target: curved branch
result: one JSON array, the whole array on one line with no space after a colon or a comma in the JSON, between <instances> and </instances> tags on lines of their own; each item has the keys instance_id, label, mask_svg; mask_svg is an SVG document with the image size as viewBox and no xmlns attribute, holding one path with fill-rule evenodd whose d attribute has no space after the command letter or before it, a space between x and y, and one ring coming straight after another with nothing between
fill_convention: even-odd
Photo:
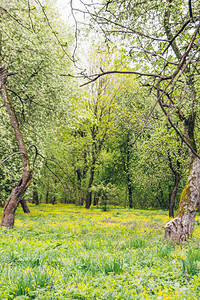
<instances>
[{"instance_id":1,"label":"curved branch","mask_svg":"<svg viewBox=\"0 0 200 300\"><path fill-rule=\"evenodd\" d=\"M169 43L165 49L164 50L162 54L163 56L164 54L172 44L175 40L180 34L184 29L190 22L192 20L188 20L188 21L184 23L180 30L173 36L175 37L172 37L172 34L168 33L170 32L166 30L166 27L165 29L168 36L169 37L170 35L171 39ZM165 28L167 25L169 24L165 25Z\"/></svg>"},{"instance_id":2,"label":"curved branch","mask_svg":"<svg viewBox=\"0 0 200 300\"><path fill-rule=\"evenodd\" d=\"M200 157L196 152L191 146L189 143L177 128L172 121L164 107L161 100L162 95L160 95L160 84L163 79L159 79L157 83L157 101L158 101L161 108L167 118L167 119L172 127L173 127L177 134L181 139L184 142L194 155L200 159Z\"/></svg>"},{"instance_id":3,"label":"curved branch","mask_svg":"<svg viewBox=\"0 0 200 300\"><path fill-rule=\"evenodd\" d=\"M75 44L72 56L72 57L75 62L75 54L77 49L78 43L78 28L77 21L74 14L73 9L73 5L72 1L74 0L70 0L71 11L73 19L74 19L75 25Z\"/></svg>"},{"instance_id":4,"label":"curved branch","mask_svg":"<svg viewBox=\"0 0 200 300\"><path fill-rule=\"evenodd\" d=\"M22 99L16 92L9 88L7 88L7 90L13 93L20 101L22 105L22 110L21 115L22 113L22 117L25 121L24 111L25 111L24 107L24 103Z\"/></svg>"},{"instance_id":5,"label":"curved branch","mask_svg":"<svg viewBox=\"0 0 200 300\"><path fill-rule=\"evenodd\" d=\"M191 0L188 1L189 11L190 16L193 20L193 16L192 7Z\"/></svg>"},{"instance_id":6,"label":"curved branch","mask_svg":"<svg viewBox=\"0 0 200 300\"><path fill-rule=\"evenodd\" d=\"M0 165L1 165L7 161L14 156L18 154L21 154L25 156L27 155L23 152L17 151L19 152L15 152L13 153L2 161L1 163L0 161ZM27 153L30 149L30 148L34 147L36 151L35 158L34 156L33 169L34 167L34 166L36 159L38 155L39 154L36 146L32 144L32 145L29 146L27 150Z\"/></svg>"},{"instance_id":7,"label":"curved branch","mask_svg":"<svg viewBox=\"0 0 200 300\"><path fill-rule=\"evenodd\" d=\"M35 162L38 155L38 151L37 147L33 144L29 146L27 150L28 152L33 146L35 149L35 153L36 151L33 163L33 170L34 168Z\"/></svg>"},{"instance_id":8,"label":"curved branch","mask_svg":"<svg viewBox=\"0 0 200 300\"><path fill-rule=\"evenodd\" d=\"M22 155L20 154L25 155L27 155L23 152L19 152L21 151L13 153L1 162L0 161L0 165L1 165L7 161L12 157L18 154Z\"/></svg>"},{"instance_id":9,"label":"curved branch","mask_svg":"<svg viewBox=\"0 0 200 300\"><path fill-rule=\"evenodd\" d=\"M148 35L143 32L140 32L133 29L127 26L125 26L119 23L108 19L108 18L92 13L88 11L86 12L80 9L75 9L73 10L81 13L88 14L96 21L95 18L101 20L102 22L106 22L113 25L124 29L129 31L124 32L127 33L135 34L137 35L148 38L152 40L164 42L169 42L169 40L164 39L155 37L153 36Z\"/></svg>"},{"instance_id":10,"label":"curved branch","mask_svg":"<svg viewBox=\"0 0 200 300\"><path fill-rule=\"evenodd\" d=\"M89 75L91 76L84 76L86 77L91 80L89 80L89 81L81 85L81 87L82 87L95 81L101 77L106 75L113 74L125 74L136 75L149 77L158 78L162 78L162 76L158 74L146 73L139 72L135 71L105 71L107 72L103 72L99 74ZM93 77L95 78L91 79L89 78ZM64 76L66 75L61 75ZM67 74L66 76L68 76Z\"/></svg>"},{"instance_id":11,"label":"curved branch","mask_svg":"<svg viewBox=\"0 0 200 300\"><path fill-rule=\"evenodd\" d=\"M1 10L13 19L24 28L30 32L32 33L32 30L31 30L27 27L19 20L9 13L8 10L7 10L4 8L0 6L0 10Z\"/></svg>"},{"instance_id":12,"label":"curved branch","mask_svg":"<svg viewBox=\"0 0 200 300\"><path fill-rule=\"evenodd\" d=\"M64 190L65 196L67 198L65 187L62 181L59 177L59 176L54 173L50 168L48 165L48 160L51 160L44 157L44 156L39 153L36 154L41 157L45 160L45 165L50 172L58 179L62 186ZM32 145L30 146L34 146L34 147L36 146ZM55 163L53 160L52 161Z\"/></svg>"}]
</instances>

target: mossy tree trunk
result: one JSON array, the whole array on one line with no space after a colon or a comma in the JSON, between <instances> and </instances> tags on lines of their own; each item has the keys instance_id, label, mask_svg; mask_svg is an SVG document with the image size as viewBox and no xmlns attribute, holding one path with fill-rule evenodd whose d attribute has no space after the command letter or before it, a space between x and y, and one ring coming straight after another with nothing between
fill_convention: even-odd
<instances>
[{"instance_id":1,"label":"mossy tree trunk","mask_svg":"<svg viewBox=\"0 0 200 300\"><path fill-rule=\"evenodd\" d=\"M165 237L175 241L181 242L191 237L193 233L196 214L196 209L198 204L200 200L200 159L196 157L191 166L190 171L189 177L186 185L182 193L177 214L175 218L167 223L165 227Z\"/></svg>"},{"instance_id":2,"label":"mossy tree trunk","mask_svg":"<svg viewBox=\"0 0 200 300\"><path fill-rule=\"evenodd\" d=\"M187 183L181 195L178 211L176 217L165 225L165 237L176 241L181 242L191 237L193 233L196 214L196 209L198 204L200 200L200 159L194 155L190 148L189 153L190 171ZM195 123L196 117L194 112L188 115L190 116L185 117L184 120L185 135L188 142L195 152L197 152L196 142L194 136ZM195 103L195 94L193 94L193 103ZM176 181L179 180L181 178L177 178ZM180 176L177 174L178 177Z\"/></svg>"},{"instance_id":3,"label":"mossy tree trunk","mask_svg":"<svg viewBox=\"0 0 200 300\"><path fill-rule=\"evenodd\" d=\"M175 218L166 224L165 229L165 237L179 242L183 241L192 236L194 227L196 212L197 205L200 199L200 160L195 156L194 152L197 152L197 150L194 132L195 132L196 112L196 108L198 104L196 93L195 85L193 76L189 63L189 65L185 67L184 73L186 79L185 86L187 90L186 98L190 107L188 113L184 113L180 110L178 111L179 119L184 122L185 136L187 142L190 146L188 151L189 153L190 171L188 180L184 189L182 193L177 214ZM195 31L189 42L188 46L186 51L182 54L180 49L172 33L171 26L170 16L172 0L168 0L169 5L164 15L164 22L165 32L169 40L173 40L170 46L174 52L178 60L180 65L187 58L183 55L188 55L196 38L199 31L199 26ZM172 75L176 77L176 72ZM178 73L181 70L177 68Z\"/></svg>"},{"instance_id":4,"label":"mossy tree trunk","mask_svg":"<svg viewBox=\"0 0 200 300\"><path fill-rule=\"evenodd\" d=\"M6 69L0 65L0 86L3 100L14 132L17 143L18 143L19 151L21 154L22 164L23 168L21 178L16 184L7 200L5 204L3 213L2 217L1 226L8 227L14 227L14 220L15 212L18 206L18 205L26 191L26 190L32 179L33 171L31 170L28 156L28 152L23 139L23 136L19 128L19 125L15 113L14 109L10 100L8 96L6 85L7 75Z\"/></svg>"}]
</instances>

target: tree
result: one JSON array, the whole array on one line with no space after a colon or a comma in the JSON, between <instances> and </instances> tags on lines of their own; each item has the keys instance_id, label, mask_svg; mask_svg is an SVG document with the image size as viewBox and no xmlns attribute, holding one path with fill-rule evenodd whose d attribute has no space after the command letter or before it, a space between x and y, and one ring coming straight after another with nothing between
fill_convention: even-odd
<instances>
[{"instance_id":1,"label":"tree","mask_svg":"<svg viewBox=\"0 0 200 300\"><path fill-rule=\"evenodd\" d=\"M117 188L113 185L110 183L109 183L105 185L102 183L101 183L97 185L94 185L91 189L92 192L96 195L98 199L98 203L102 209L103 211L107 211L109 205L115 205L117 202L117 198L119 197L119 193Z\"/></svg>"},{"instance_id":2,"label":"tree","mask_svg":"<svg viewBox=\"0 0 200 300\"><path fill-rule=\"evenodd\" d=\"M17 143L19 150L14 154L20 154L22 163L22 174L20 179L18 179L11 193L6 202L2 218L2 226L11 227L14 225L14 217L15 211L33 177L33 168L30 163L29 156L29 150L33 148L33 142L42 135L43 129L40 125L40 120L46 118L47 126L49 122L47 111L53 109L53 106L57 107L56 101L60 99L62 90L66 83L57 78L61 72L68 66L67 44L60 40L51 25L51 20L58 29L56 17L49 9L50 20L47 15L47 8L41 5L39 1L31 3L22 1L18 1L17 9L15 1L9 1L4 0L0 8L0 84L3 102L6 109L10 124L14 132L14 137ZM36 127L37 131L38 137L33 138L32 127ZM36 150L33 160L33 166L38 153ZM3 65L7 65L8 72ZM46 108L46 111L41 109L41 107ZM26 146L27 141L30 146ZM34 144L34 149L38 149ZM65 99L66 94L62 96ZM10 157L14 156L11 153ZM9 75L10 80L7 79Z\"/></svg>"},{"instance_id":3,"label":"tree","mask_svg":"<svg viewBox=\"0 0 200 300\"><path fill-rule=\"evenodd\" d=\"M90 208L92 201L92 197L91 188L95 178L95 174L99 164L102 151L107 140L114 130L113 125L113 110L115 99L115 89L111 91L112 84L111 86L112 80L101 80L91 88L93 89L88 91L74 103L74 107L76 107L77 115L70 126L66 128L59 130L60 134L59 143L63 143L63 145L65 160L64 165L68 164L68 169L73 170L73 174L69 174L70 182L70 186L74 181L75 185L75 188L78 189L79 199L80 204L85 202L85 208Z\"/></svg>"},{"instance_id":4,"label":"tree","mask_svg":"<svg viewBox=\"0 0 200 300\"><path fill-rule=\"evenodd\" d=\"M144 90L142 91L140 86L136 80L130 80L129 76L123 78L118 78L120 84L120 88L117 95L117 103L114 116L116 129L114 141L110 141L112 142L111 148L119 149L118 164L120 161L121 165L120 180L122 180L122 173L124 176L124 180L126 185L128 202L129 208L133 208L133 182L132 178L134 175L134 171L132 170L133 160L138 160L140 155L137 151L137 147L136 144L139 133L142 129L143 124L145 117L145 111L144 98L147 97L148 98Z\"/></svg>"},{"instance_id":5,"label":"tree","mask_svg":"<svg viewBox=\"0 0 200 300\"><path fill-rule=\"evenodd\" d=\"M85 4L85 9L84 13L88 15L91 21L91 27L101 29L107 41L111 40L115 42L129 53L131 61L130 68L125 72L118 69L104 70L100 69L98 74L94 74L88 75L89 82L93 82L103 76L114 73L118 73L122 74L126 73L139 75L144 78L148 78L148 82L142 79L143 84L151 86L152 90L155 88L157 92L157 96L155 102L159 104L169 123L169 124L188 147L189 157L191 167L190 180L190 185L187 184L181 198L180 207L176 218L166 225L166 236L172 239L182 240L191 236L193 230L196 207L199 200L199 196L195 197L195 202L192 195L193 185L198 184L193 177L198 164L197 150L195 126L198 113L197 104L199 100L197 78L199 74L199 52L200 46L198 37L200 25L199 20L199 1L175 1L167 0L163 2L155 0L142 2L138 1L113 1L91 4ZM74 12L80 12L80 9L74 9ZM189 195L185 190L189 191Z\"/></svg>"},{"instance_id":6,"label":"tree","mask_svg":"<svg viewBox=\"0 0 200 300\"><path fill-rule=\"evenodd\" d=\"M70 124L62 126L58 129L57 134L59 145L57 159L59 156L59 163L62 164L69 169L67 182L71 189L74 189L74 193L79 197L79 204L85 203L86 208L90 208L92 201L92 197L91 188L95 180L97 179L100 166L103 162L102 156L107 146L107 140L113 136L115 129L115 119L114 115L116 108L116 103L121 87L122 82L117 77L102 78L86 89L73 100L74 118ZM97 60L103 68L107 65L115 64L114 59L108 59L108 55L107 51L102 52L98 43L97 43L92 46L93 52L90 52L88 61L91 69L94 68Z\"/></svg>"},{"instance_id":7,"label":"tree","mask_svg":"<svg viewBox=\"0 0 200 300\"><path fill-rule=\"evenodd\" d=\"M7 78L6 69L1 66L0 69L0 81L3 101L10 119L11 124L19 147L19 151L21 156L23 168L22 173L21 179L18 181L11 194L8 198L5 205L1 223L2 226L9 227L14 227L14 217L15 211L26 190L32 179L33 173L32 169L31 169L29 160L28 156L28 152L26 147L24 141L21 131L20 131L18 122L13 108L10 100L8 96L6 85Z\"/></svg>"}]
</instances>

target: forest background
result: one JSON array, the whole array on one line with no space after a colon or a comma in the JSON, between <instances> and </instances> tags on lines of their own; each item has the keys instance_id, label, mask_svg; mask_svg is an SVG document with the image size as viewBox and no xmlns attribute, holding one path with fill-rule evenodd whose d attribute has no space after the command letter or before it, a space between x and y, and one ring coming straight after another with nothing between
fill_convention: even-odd
<instances>
[{"instance_id":1,"label":"forest background","mask_svg":"<svg viewBox=\"0 0 200 300\"><path fill-rule=\"evenodd\" d=\"M38 1L19 1L16 9L16 1L4 1L1 9L1 63L8 70L7 89L30 159L30 171L34 168L33 177L24 197L28 201L36 203L71 203L89 208L93 205L99 205L105 210L111 205L145 209L162 209L169 210L169 215L174 217L174 207L177 208L178 200L188 177L191 163L191 151L174 128L173 124L186 138L197 152L199 141L199 85L198 78L199 57L197 56L199 47L198 22L198 1L193 1L192 6L182 0L175 3L167 0L163 8L159 1L129 7L126 1L117 6L115 1L108 3L103 2L89 11L91 5L87 4L75 8L71 0L72 17L75 21L74 26L65 25L50 2L42 3ZM24 168L17 142L3 101L0 108L1 126L0 155L1 166L0 195L2 206L18 182ZM186 74L182 73L167 92L168 85L164 83L160 90L168 100L163 99L162 106L158 106L155 79L161 75L150 75L176 72L181 53L196 31L191 55L185 65ZM76 20L76 13L86 13L93 21L90 25L82 18ZM104 74L108 69L118 73L99 77L95 79L87 74ZM167 45L172 31L178 32L176 41L172 38L170 43L171 51ZM123 30L115 31L113 17L120 23ZM140 20L140 26L135 34L135 28L131 33L127 23L138 26ZM150 15L157 20L153 26L147 20ZM102 24L107 24L101 36L97 27L101 28ZM88 85L80 86L85 83L87 77L92 82ZM146 34L140 34L143 26L146 26ZM180 11L176 14L176 5L179 5ZM84 50L84 41L90 46ZM172 22L167 23L172 14ZM142 77L143 73L151 76ZM163 114L163 107L168 115ZM83 72L83 64L87 68ZM130 14L134 7L134 14ZM155 34L153 39L150 34Z\"/></svg>"}]
</instances>

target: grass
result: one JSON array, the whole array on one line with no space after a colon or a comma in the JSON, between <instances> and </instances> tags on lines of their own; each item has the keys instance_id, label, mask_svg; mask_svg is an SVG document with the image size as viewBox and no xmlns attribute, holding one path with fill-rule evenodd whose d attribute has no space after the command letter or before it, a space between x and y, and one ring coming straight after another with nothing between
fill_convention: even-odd
<instances>
[{"instance_id":1,"label":"grass","mask_svg":"<svg viewBox=\"0 0 200 300\"><path fill-rule=\"evenodd\" d=\"M133 299L200 299L200 252L199 248L200 240L200 217L197 218L193 239L177 246L163 240L164 226L168 220L167 212L159 211L149 211L121 209L113 209L106 213L94 208L87 210L70 205L42 205L38 206L30 205L31 215L24 215L20 207L16 214L15 228L11 229L0 228L0 299L36 299L40 300L67 299L102 299L109 300L122 299L126 300Z\"/></svg>"}]
</instances>

